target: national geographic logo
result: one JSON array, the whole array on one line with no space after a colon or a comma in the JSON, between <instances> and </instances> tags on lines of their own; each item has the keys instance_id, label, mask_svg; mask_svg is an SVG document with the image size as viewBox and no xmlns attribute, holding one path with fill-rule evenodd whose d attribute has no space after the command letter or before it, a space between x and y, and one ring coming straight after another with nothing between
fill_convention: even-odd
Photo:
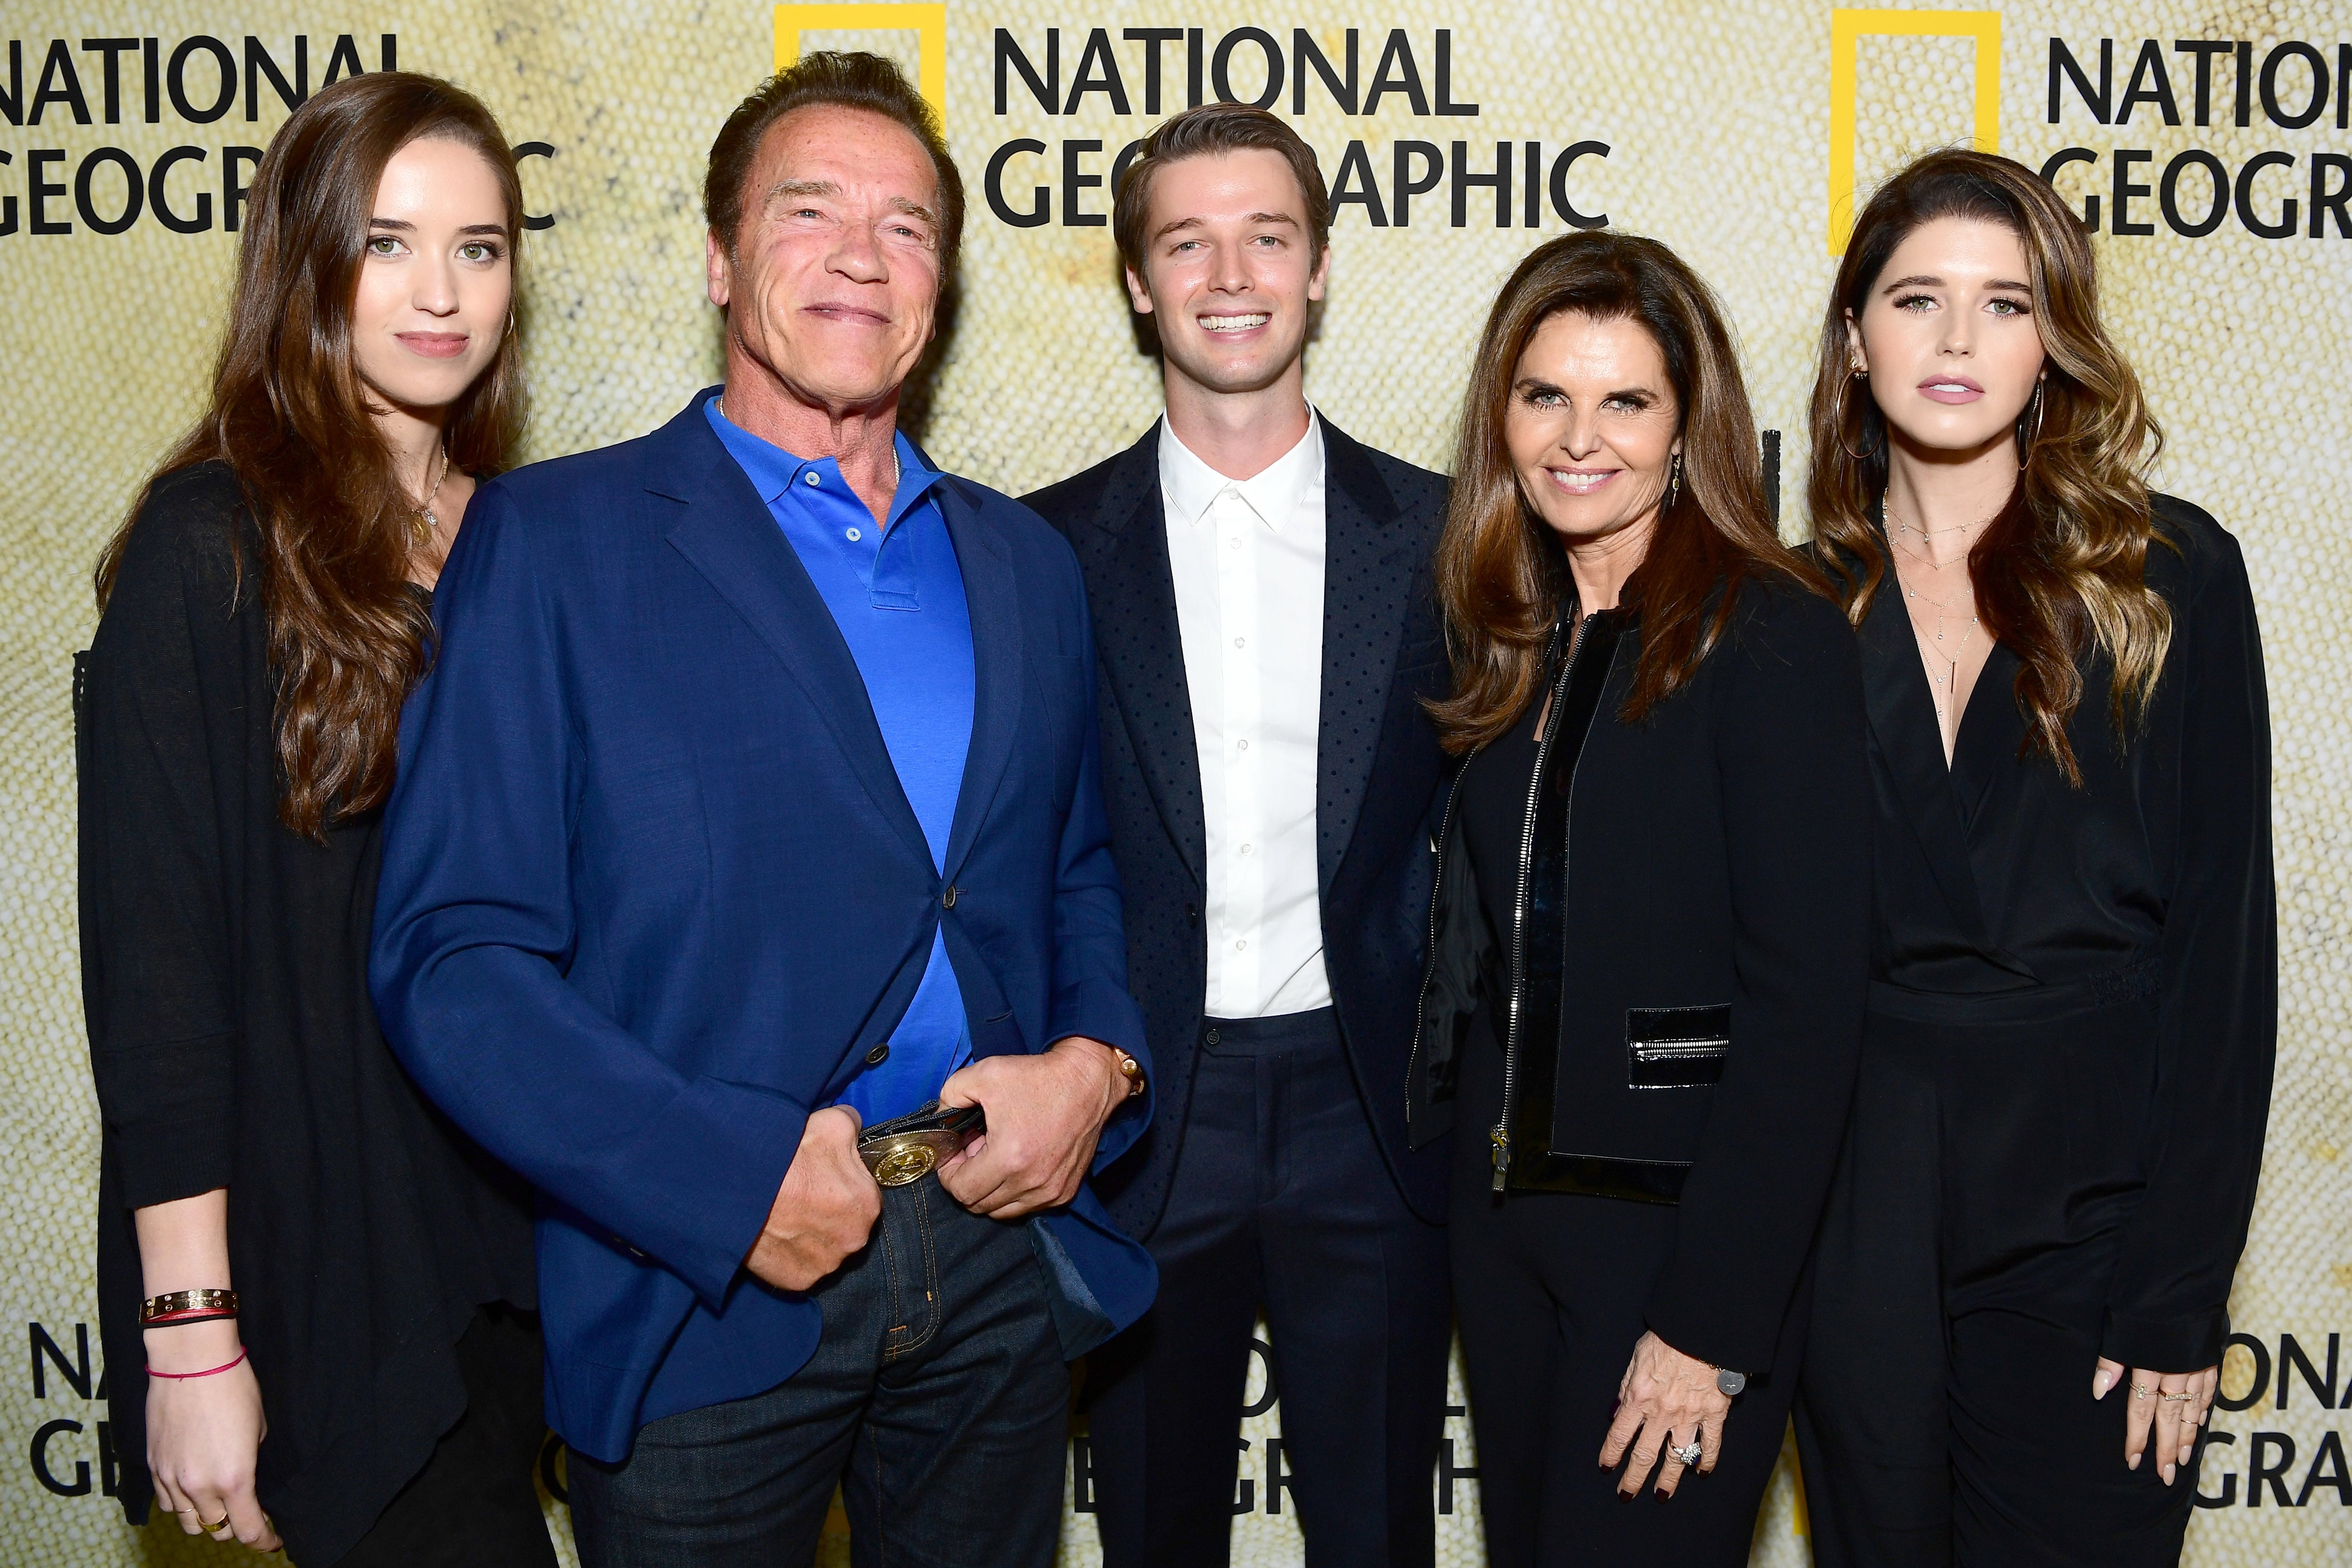
<instances>
[{"instance_id":1,"label":"national geographic logo","mask_svg":"<svg viewBox=\"0 0 2352 1568\"><path fill-rule=\"evenodd\" d=\"M1861 37L1891 36L1972 38L1975 45L1972 146L1986 152L1999 152L2001 17L1994 11L1839 10L1832 13L1828 188L1828 254L1843 256L1854 222L1858 44Z\"/></svg>"},{"instance_id":2,"label":"national geographic logo","mask_svg":"<svg viewBox=\"0 0 2352 1568\"><path fill-rule=\"evenodd\" d=\"M992 119L1042 115L1089 132L1104 119L1146 121L1093 134L1002 139L985 160L982 183L986 208L999 223L1013 228L1107 226L1110 196L1153 121L1205 101L1243 102L1304 119L1312 107L1360 120L1481 120L1483 108L1455 74L1453 28L1242 26L1216 29L1181 24L1164 26L1052 26L1019 32L1001 26L989 29ZM1337 151L1318 150L1328 178L1335 225L1353 212L1371 229L1404 228L1423 225L1603 228L1606 224L1591 185L1612 147L1592 136L1561 141L1507 136L1490 140L1353 137ZM919 88L945 119L946 5L939 4L780 5L774 8L774 62L779 70L798 60L805 33L913 31L919 36Z\"/></svg>"},{"instance_id":3,"label":"national geographic logo","mask_svg":"<svg viewBox=\"0 0 2352 1568\"><path fill-rule=\"evenodd\" d=\"M202 127L227 120L240 105L245 124L292 111L311 96L314 60L324 56L319 89L366 71L399 69L398 34L380 34L364 53L361 37L346 32L331 37L243 36L241 49L217 37L7 39L5 85L0 85L0 120L33 131L29 142L70 137L69 128L166 123ZM166 149L143 166L134 152L118 145L0 147L0 236L122 235L145 222L182 235L238 231L252 173L264 157L261 145L193 143ZM519 163L554 156L551 143L529 140L512 147ZM526 214L524 227L543 230L556 222L551 215Z\"/></svg>"}]
</instances>

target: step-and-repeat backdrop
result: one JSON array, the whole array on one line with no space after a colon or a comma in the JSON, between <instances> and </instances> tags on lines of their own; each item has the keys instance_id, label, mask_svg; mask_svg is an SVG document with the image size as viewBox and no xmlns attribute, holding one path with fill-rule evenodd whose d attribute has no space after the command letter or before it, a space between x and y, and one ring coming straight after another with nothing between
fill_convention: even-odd
<instances>
[{"instance_id":1,"label":"step-and-repeat backdrop","mask_svg":"<svg viewBox=\"0 0 2352 1568\"><path fill-rule=\"evenodd\" d=\"M2161 481L2215 512L2244 542L2263 620L2274 723L2284 1017L2268 1155L2188 1559L2205 1567L2352 1563L2352 1474L2343 1440L2352 1387L2352 977L2347 977L2352 529L2341 480L2352 446L2352 18L2322 0L2065 0L1978 9L1835 9L1816 0L1000 0L772 6L751 0L10 0L0 21L0 1332L20 1336L0 1376L0 1564L221 1561L235 1552L121 1524L95 1328L91 1251L98 1138L78 996L68 673L91 628L90 562L153 461L197 412L258 152L295 102L343 75L398 67L447 75L485 97L518 146L533 218L522 249L536 459L641 434L719 373L718 321L702 296L701 162L722 116L776 62L821 46L891 53L940 104L972 197L962 306L943 351L924 434L945 465L1017 493L1087 465L1135 438L1158 412L1156 371L1131 334L1105 214L1120 158L1160 117L1209 98L1255 101L1290 116L1318 151L1336 201L1334 282L1307 363L1312 398L1355 434L1433 467L1446 464L1463 373L1493 287L1540 237L1601 224L1668 240L1720 288L1742 333L1761 426L1783 434L1782 528L1798 536L1809 349L1854 196L1914 151L1973 139L2043 170L2098 235L2110 317L2170 435ZM1234 1508L1237 1562L1300 1560L1276 1394L1254 1365ZM1456 1384L1436 1492L1444 1563L1478 1563L1477 1446ZM1806 1563L1805 1520L1785 1464L1758 1525L1757 1563ZM1066 1560L1097 1561L1084 1439L1074 1442ZM551 1514L569 1552L560 1464L550 1455Z\"/></svg>"}]
</instances>

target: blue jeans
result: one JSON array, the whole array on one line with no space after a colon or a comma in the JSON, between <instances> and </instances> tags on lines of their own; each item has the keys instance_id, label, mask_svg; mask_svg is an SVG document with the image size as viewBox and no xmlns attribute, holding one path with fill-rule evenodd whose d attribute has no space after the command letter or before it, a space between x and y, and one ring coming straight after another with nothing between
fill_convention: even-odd
<instances>
[{"instance_id":1,"label":"blue jeans","mask_svg":"<svg viewBox=\"0 0 2352 1568\"><path fill-rule=\"evenodd\" d=\"M824 1334L811 1361L785 1383L761 1395L661 1418L644 1427L627 1460L609 1467L572 1456L569 1487L583 1568L782 1568L810 1563L835 1486L842 1487L858 1568L1051 1567L1059 1535L1069 1385L1027 1226L972 1216L929 1177L883 1193L883 1213L869 1244L812 1292L824 1310Z\"/></svg>"}]
</instances>

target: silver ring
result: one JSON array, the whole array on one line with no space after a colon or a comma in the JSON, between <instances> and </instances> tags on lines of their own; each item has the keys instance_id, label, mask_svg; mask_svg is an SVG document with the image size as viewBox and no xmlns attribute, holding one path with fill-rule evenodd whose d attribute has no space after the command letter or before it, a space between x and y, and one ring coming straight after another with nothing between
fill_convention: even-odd
<instances>
[{"instance_id":1,"label":"silver ring","mask_svg":"<svg viewBox=\"0 0 2352 1568\"><path fill-rule=\"evenodd\" d=\"M1703 1455L1703 1449L1700 1442L1695 1440L1682 1448L1669 1450L1672 1456L1686 1468L1695 1468Z\"/></svg>"}]
</instances>

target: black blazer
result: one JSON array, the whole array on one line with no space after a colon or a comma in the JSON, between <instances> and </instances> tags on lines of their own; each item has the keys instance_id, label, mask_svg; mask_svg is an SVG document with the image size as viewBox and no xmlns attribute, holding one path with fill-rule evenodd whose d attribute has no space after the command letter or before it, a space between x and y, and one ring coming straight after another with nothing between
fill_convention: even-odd
<instances>
[{"instance_id":1,"label":"black blazer","mask_svg":"<svg viewBox=\"0 0 2352 1568\"><path fill-rule=\"evenodd\" d=\"M1433 1140L1452 1126L1455 1071L1482 996L1504 1017L1515 991L1528 1024L1513 1051L1512 1185L1679 1204L1675 1248L1651 1291L1645 1320L1675 1350L1752 1375L1768 1371L1833 1173L1858 1062L1867 983L1872 813L1862 674L1855 639L1836 606L1793 585L1751 581L1741 591L1732 630L1685 687L1634 724L1620 717L1642 647L1638 616L1628 611L1594 616L1556 703L1545 809L1538 804L1524 943L1488 926L1457 821L1446 813L1431 969L1411 1086L1412 1141Z\"/></svg>"},{"instance_id":2,"label":"black blazer","mask_svg":"<svg viewBox=\"0 0 2352 1568\"><path fill-rule=\"evenodd\" d=\"M1446 479L1354 442L1325 419L1328 537L1318 758L1318 852L1326 963L1339 1023L1388 1165L1411 1208L1433 1224L1444 1220L1448 1156L1444 1149L1408 1150L1402 1090L1425 942L1431 815L1449 767L1419 702L1445 695L1450 679L1428 566L1448 501ZM1142 1008L1157 1077L1155 1126L1095 1184L1116 1218L1135 1236L1149 1236L1163 1210L1188 1116L1206 988L1204 828L1199 766L1165 534L1155 425L1129 450L1024 499L1071 541L1083 569L1096 631L1104 786L1126 902L1129 988Z\"/></svg>"}]
</instances>

